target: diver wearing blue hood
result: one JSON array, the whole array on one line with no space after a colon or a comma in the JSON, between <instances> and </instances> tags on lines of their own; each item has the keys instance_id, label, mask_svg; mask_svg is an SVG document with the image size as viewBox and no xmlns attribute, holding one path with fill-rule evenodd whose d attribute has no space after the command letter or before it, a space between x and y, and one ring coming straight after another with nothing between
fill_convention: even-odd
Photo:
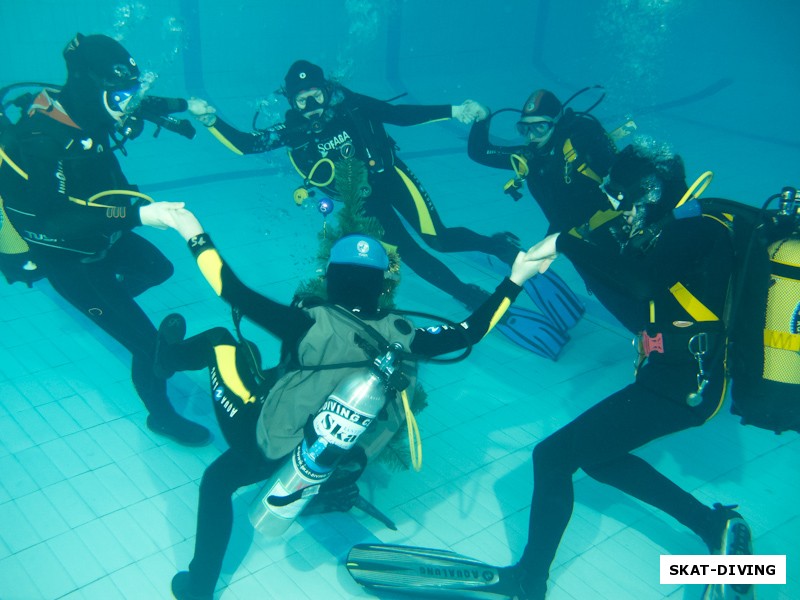
<instances>
[{"instance_id":1,"label":"diver wearing blue hood","mask_svg":"<svg viewBox=\"0 0 800 600\"><path fill-rule=\"evenodd\" d=\"M212 598L232 530L233 512L231 496L238 488L267 479L283 465L306 434L308 417L316 412L332 389L351 371L358 371L353 362L370 358L369 342L377 331L386 342L400 342L414 360L450 353L481 341L520 293L522 284L539 270L540 262L527 260L524 253L518 253L508 276L475 312L459 325L418 328L400 315L378 309L380 300L390 259L380 241L355 233L339 239L332 248L326 275L328 303L304 301L285 306L251 289L237 278L192 213L184 209L176 211L171 225L185 238L202 272L217 294L246 318L281 340L281 369L270 370L262 377L253 377L252 361L257 359L224 328L214 328L184 340L186 326L180 314L166 318L160 329L158 365L167 375L177 370L210 369L215 411L229 448L206 469L200 486L195 553L188 571L179 572L172 581L173 594L180 600L202 600ZM385 417L376 421L357 442L361 445L365 437L364 452L369 459L389 441L382 432L401 426L405 418L397 392L386 393Z\"/></svg>"}]
</instances>

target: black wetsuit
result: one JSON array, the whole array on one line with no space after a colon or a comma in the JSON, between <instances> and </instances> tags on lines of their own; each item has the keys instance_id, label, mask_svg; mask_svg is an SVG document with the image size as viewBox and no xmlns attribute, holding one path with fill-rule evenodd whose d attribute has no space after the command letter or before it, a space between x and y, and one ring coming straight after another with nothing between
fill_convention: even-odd
<instances>
[{"instance_id":1,"label":"black wetsuit","mask_svg":"<svg viewBox=\"0 0 800 600\"><path fill-rule=\"evenodd\" d=\"M94 194L109 190L135 190L122 172L106 131L87 131L80 128L46 92L35 100L32 110L16 124L5 151L27 176L27 180L4 165L0 171L0 188L9 220L30 247L30 257L58 293L132 353L132 378L135 387L150 414L166 417L175 413L167 397L165 380L154 377L153 364L156 336L155 327L133 298L146 290L167 280L173 274L173 266L159 250L131 230L140 224L137 199L123 194L112 194L87 203Z\"/></svg>"},{"instance_id":2,"label":"black wetsuit","mask_svg":"<svg viewBox=\"0 0 800 600\"><path fill-rule=\"evenodd\" d=\"M286 122L260 132L243 133L218 118L212 129L232 149L246 154L264 152L285 146L289 148L293 162L304 177L308 177L320 159L328 158L335 162L350 155L362 160L369 170L368 181L372 189L364 204L365 213L379 221L384 231L383 241L396 246L404 263L422 278L469 306L475 306L486 297L472 286L464 283L441 262L422 249L404 226L401 216L431 248L441 252L476 251L494 255L508 265L512 263L519 249L503 235L484 236L464 227L446 228L426 191L404 162L397 157L394 142L385 131L384 124L407 126L451 118L450 105L395 105L353 92L340 86L334 86L330 104L319 121L319 131L312 131L312 122L293 109L286 112ZM332 175L328 164L320 164L309 179L323 184ZM323 189L335 196L335 178L331 185Z\"/></svg>"},{"instance_id":3,"label":"black wetsuit","mask_svg":"<svg viewBox=\"0 0 800 600\"><path fill-rule=\"evenodd\" d=\"M581 238L563 232L558 238L556 247L580 269L594 294L632 333L647 332L647 337L639 336L643 346L651 351L639 368L633 383L605 399L538 444L533 451L534 485L528 542L520 563L528 578L543 585L562 536L571 515L573 503L573 475L579 468L598 481L615 487L667 513L708 541L710 509L631 452L660 437L702 424L719 410L726 390L723 369L724 337L722 323L710 315L722 316L733 261L732 246L726 229L712 218L699 217L673 222L664 228L655 246L645 253L620 254L619 246L607 232L624 217L619 217ZM692 335L706 332L709 347L703 364L709 382L698 405L690 407L686 396L697 391L698 364L688 348ZM691 306L692 315L683 307ZM702 311L700 303L711 312Z\"/></svg>"},{"instance_id":4,"label":"black wetsuit","mask_svg":"<svg viewBox=\"0 0 800 600\"><path fill-rule=\"evenodd\" d=\"M192 588L196 593L210 595L216 584L231 533L233 516L231 496L240 487L265 480L282 464L283 460L267 460L256 442L255 429L261 406L260 402L245 402L226 389L224 395L230 406L222 406L214 400L215 411L230 448L208 467L201 482L195 554L190 566ZM208 235L204 234L190 240L189 245L203 272L222 299L239 309L243 316L281 340L284 357L295 349L314 323L307 312L296 305L287 306L272 300L245 286L219 256ZM464 323L460 331L447 326L417 329L409 351L420 356L433 356L458 350L478 342L489 330L498 317L519 294L522 289L506 278L496 290ZM236 344L232 334L223 328L214 328L167 348L159 363L170 370L195 370L210 368L213 388L215 375L220 369L215 348ZM252 384L237 359L237 368L246 384ZM262 389L262 396L269 391Z\"/></svg>"},{"instance_id":5,"label":"black wetsuit","mask_svg":"<svg viewBox=\"0 0 800 600\"><path fill-rule=\"evenodd\" d=\"M616 153L614 145L599 122L590 116L578 114L568 108L555 126L552 137L541 150L532 145L506 146L492 145L489 140L490 118L475 122L471 128L468 145L468 155L476 162L493 168L513 170L511 156L515 154L526 158L529 171L525 178L531 194L542 210L549 224L548 233L568 230L572 227L586 222L596 211L610 208L608 199L598 186L597 178L601 179L606 176ZM576 153L574 160L568 161L565 157L564 145L569 140ZM578 171L580 166L586 164L596 178Z\"/></svg>"}]
</instances>

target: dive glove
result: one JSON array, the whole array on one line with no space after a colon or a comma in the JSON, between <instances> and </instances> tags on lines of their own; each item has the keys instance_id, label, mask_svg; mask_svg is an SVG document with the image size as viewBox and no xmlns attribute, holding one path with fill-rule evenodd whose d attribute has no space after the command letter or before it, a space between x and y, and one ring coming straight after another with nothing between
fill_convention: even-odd
<instances>
[{"instance_id":1,"label":"dive glove","mask_svg":"<svg viewBox=\"0 0 800 600\"><path fill-rule=\"evenodd\" d=\"M188 111L197 118L197 120L207 127L212 127L215 123L217 118L216 114L216 110L213 106L209 105L206 100L192 97L188 101Z\"/></svg>"},{"instance_id":2,"label":"dive glove","mask_svg":"<svg viewBox=\"0 0 800 600\"><path fill-rule=\"evenodd\" d=\"M453 105L451 113L452 117L464 124L470 124L477 120L485 119L488 115L488 110L476 101L470 100L465 100L461 105Z\"/></svg>"}]
</instances>

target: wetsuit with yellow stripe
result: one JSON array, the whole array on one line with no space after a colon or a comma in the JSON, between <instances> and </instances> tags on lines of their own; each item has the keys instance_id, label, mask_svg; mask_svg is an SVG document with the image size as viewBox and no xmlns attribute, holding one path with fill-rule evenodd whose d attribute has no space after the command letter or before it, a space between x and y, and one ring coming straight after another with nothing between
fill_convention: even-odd
<instances>
[{"instance_id":1,"label":"wetsuit with yellow stripe","mask_svg":"<svg viewBox=\"0 0 800 600\"><path fill-rule=\"evenodd\" d=\"M353 92L334 84L328 106L322 117L313 123L294 110L287 111L285 123L254 133L240 132L219 118L211 129L213 134L231 150L244 154L264 152L281 147L289 148L292 161L300 172L313 183L326 183L331 175L330 166L324 163L314 168L321 159L339 160L351 156L361 159L369 168L369 183L373 192L365 200L365 212L379 221L384 230L384 241L397 247L404 263L425 280L470 306L477 306L485 296L463 282L442 263L422 248L404 225L403 218L429 247L441 252L477 251L496 256L510 266L519 250L503 236L485 236L463 227L448 228L443 223L427 192L405 163L397 157L394 143L385 130L384 124L407 126L451 118L451 105L395 105ZM322 189L335 197L336 178Z\"/></svg>"},{"instance_id":2,"label":"wetsuit with yellow stripe","mask_svg":"<svg viewBox=\"0 0 800 600\"><path fill-rule=\"evenodd\" d=\"M703 424L718 411L725 393L724 360L724 331L721 323L733 261L733 248L726 229L712 219L698 217L672 222L664 227L654 246L644 252L622 252L610 229L619 226L624 216L620 214L594 229L580 229L582 235L561 233L556 248L578 266L588 285L601 303L631 332L640 336L647 356L638 369L634 382L603 400L537 445L534 451L534 488L528 542L520 564L533 580L545 581L557 548L572 511L574 474L579 468L594 479L617 488L665 512L706 540L712 539L711 509L631 452L660 437ZM698 363L689 348L700 349L691 340L694 335L706 333L707 345L703 365L707 385L698 398L690 396L698 390Z\"/></svg>"},{"instance_id":3,"label":"wetsuit with yellow stripe","mask_svg":"<svg viewBox=\"0 0 800 600\"><path fill-rule=\"evenodd\" d=\"M527 172L523 176L531 194L542 210L549 224L548 233L568 230L572 227L585 222L596 212L608 208L608 200L598 185L607 174L616 152L615 146L599 122L591 116L578 114L568 108L556 124L551 138L541 150L532 145L503 146L492 144L489 139L490 118L475 122L471 128L468 145L468 155L477 163L497 169L513 170L512 156L517 155L523 157L527 164Z\"/></svg>"},{"instance_id":4,"label":"wetsuit with yellow stripe","mask_svg":"<svg viewBox=\"0 0 800 600\"><path fill-rule=\"evenodd\" d=\"M108 131L86 131L74 122L54 97L44 90L36 99L29 111L14 127L11 144L4 150L23 173L14 172L6 165L0 167L0 183L6 211L15 228L30 247L36 258L62 252L72 253L82 258L96 257L111 246L112 242L123 233L141 225L138 208L131 207L130 196L114 195L106 196L94 204L87 201L96 194L108 190L136 190L127 180L111 147Z\"/></svg>"},{"instance_id":5,"label":"wetsuit with yellow stripe","mask_svg":"<svg viewBox=\"0 0 800 600\"><path fill-rule=\"evenodd\" d=\"M314 323L306 309L296 305L281 304L247 287L225 263L207 233L190 239L189 245L205 278L221 298L238 309L241 315L279 339L284 357L298 345ZM433 356L453 352L479 342L500 319L522 289L506 277L496 289L460 326L460 331L446 325L418 329L408 351L418 356ZM243 363L227 350L208 351L207 339L195 348L192 338L172 347L167 358L159 357L167 371L203 369L215 363L225 372L223 379L234 384L228 386L231 396L237 398L237 404L253 404L258 393L265 394L265 389L256 390L247 373L233 374L242 368ZM227 410L217 415L233 419L237 414ZM232 335L220 336L216 334L211 338L233 340ZM228 443L235 443L235 434ZM226 341L223 347L233 344ZM370 319L361 316L366 322ZM210 347L220 346L212 343Z\"/></svg>"},{"instance_id":6,"label":"wetsuit with yellow stripe","mask_svg":"<svg viewBox=\"0 0 800 600\"><path fill-rule=\"evenodd\" d=\"M209 466L202 479L198 509L198 527L194 557L189 568L196 593L211 594L217 581L232 528L232 494L241 487L264 480L281 464L282 460L267 460L257 442L256 425L264 398L277 378L268 372L268 383L257 389L246 365L245 349L238 345L230 332L222 328L214 328L167 347L159 356L160 365L170 371L210 369L215 412L230 448ZM247 287L223 260L206 233L189 240L189 246L203 274L214 290L222 299L238 308L242 315L280 340L284 359L294 351L313 326L312 312L299 306L281 304ZM521 288L506 278L498 286L493 294L457 330L446 325L415 329L409 351L417 355L433 356L458 350L481 340L520 293ZM371 318L354 312L368 324ZM372 319L382 319L385 315L373 315Z\"/></svg>"},{"instance_id":7,"label":"wetsuit with yellow stripe","mask_svg":"<svg viewBox=\"0 0 800 600\"><path fill-rule=\"evenodd\" d=\"M156 334L155 327L133 298L141 293L167 280L173 274L173 266L154 245L130 230L141 224L138 209L127 195L108 195L96 204L86 202L94 195L107 190L135 190L125 177L115 154L111 149L108 130L91 131L83 129L67 114L55 96L42 91L29 110L14 127L4 151L20 172L9 167L6 160L0 167L0 190L8 219L29 247L32 259L57 293L119 342L132 353L132 377L135 388L150 413L167 418L175 413L167 398L166 382L152 373Z\"/></svg>"}]
</instances>

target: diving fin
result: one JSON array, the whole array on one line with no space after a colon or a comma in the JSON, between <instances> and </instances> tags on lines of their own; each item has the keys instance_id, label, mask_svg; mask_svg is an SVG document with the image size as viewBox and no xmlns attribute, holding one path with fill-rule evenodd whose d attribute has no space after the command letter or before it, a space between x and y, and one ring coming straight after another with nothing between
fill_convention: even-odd
<instances>
[{"instance_id":1,"label":"diving fin","mask_svg":"<svg viewBox=\"0 0 800 600\"><path fill-rule=\"evenodd\" d=\"M411 594L417 597L427 596L469 598L483 600L508 600L515 597L519 585L510 568L502 568L486 564L450 551L406 546L377 544L360 544L353 547L348 554L346 566L350 574L357 583L369 589Z\"/></svg>"},{"instance_id":2,"label":"diving fin","mask_svg":"<svg viewBox=\"0 0 800 600\"><path fill-rule=\"evenodd\" d=\"M558 274L549 268L545 273L534 276L523 284L523 288L535 304L551 321L559 329L566 331L574 326L581 318L585 312L585 307L583 303Z\"/></svg>"},{"instance_id":3,"label":"diving fin","mask_svg":"<svg viewBox=\"0 0 800 600\"><path fill-rule=\"evenodd\" d=\"M518 345L536 354L552 360L557 360L563 347L570 339L566 332L557 328L547 317L539 313L512 305L494 328Z\"/></svg>"},{"instance_id":4,"label":"diving fin","mask_svg":"<svg viewBox=\"0 0 800 600\"><path fill-rule=\"evenodd\" d=\"M755 584L708 584L703 592L702 600L755 600Z\"/></svg>"},{"instance_id":5,"label":"diving fin","mask_svg":"<svg viewBox=\"0 0 800 600\"><path fill-rule=\"evenodd\" d=\"M731 513L722 535L721 554L726 556L749 555L754 554L752 538L752 533L748 524L741 515L733 511L728 511ZM721 584L707 584L701 600L752 600L756 599L755 584L749 583L729 583Z\"/></svg>"}]
</instances>

